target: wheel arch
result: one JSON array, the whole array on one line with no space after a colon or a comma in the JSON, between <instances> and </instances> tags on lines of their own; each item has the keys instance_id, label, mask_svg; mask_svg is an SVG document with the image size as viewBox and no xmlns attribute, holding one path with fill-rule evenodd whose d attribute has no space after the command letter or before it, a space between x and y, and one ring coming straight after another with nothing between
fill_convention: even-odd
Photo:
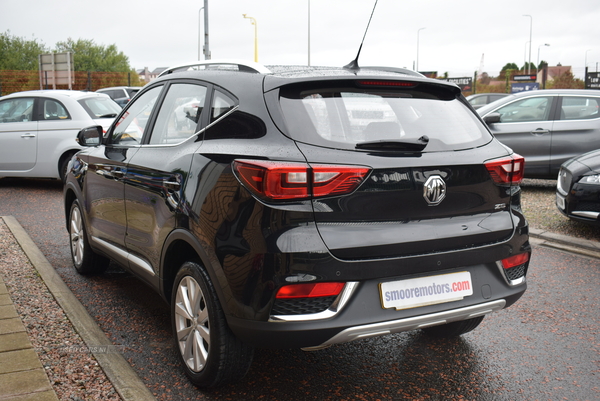
<instances>
[{"instance_id":1,"label":"wheel arch","mask_svg":"<svg viewBox=\"0 0 600 401\"><path fill-rule=\"evenodd\" d=\"M163 249L161 261L160 280L160 295L170 304L173 286L178 270L184 262L191 261L197 263L206 270L212 282L224 312L227 314L230 312L230 307L225 300L231 298L231 294L227 295L228 287L225 277L222 273L220 265L216 259L213 262L202 245L193 234L184 229L175 229L166 240Z\"/></svg>"},{"instance_id":2,"label":"wheel arch","mask_svg":"<svg viewBox=\"0 0 600 401\"><path fill-rule=\"evenodd\" d=\"M68 186L65 186L63 199L64 201L65 223L65 227L69 230L69 217L71 206L73 203L77 198L77 197L74 190Z\"/></svg>"}]
</instances>

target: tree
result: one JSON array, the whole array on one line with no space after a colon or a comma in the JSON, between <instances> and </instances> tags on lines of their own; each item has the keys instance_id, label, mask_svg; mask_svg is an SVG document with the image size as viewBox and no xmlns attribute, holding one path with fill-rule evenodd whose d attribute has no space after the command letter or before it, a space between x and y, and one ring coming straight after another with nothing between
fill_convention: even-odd
<instances>
[{"instance_id":1,"label":"tree","mask_svg":"<svg viewBox=\"0 0 600 401\"><path fill-rule=\"evenodd\" d=\"M525 72L527 72L529 66L529 70L535 72L537 71L535 64L532 62L525 62L525 63L522 69L521 70Z\"/></svg>"},{"instance_id":2,"label":"tree","mask_svg":"<svg viewBox=\"0 0 600 401\"><path fill-rule=\"evenodd\" d=\"M79 39L75 41L69 37L66 42L58 42L56 45L56 52L72 52L74 55L74 71L92 71L115 72L129 72L132 70L129 64L129 58L119 51L115 45L104 46L95 44L94 40Z\"/></svg>"},{"instance_id":3,"label":"tree","mask_svg":"<svg viewBox=\"0 0 600 401\"><path fill-rule=\"evenodd\" d=\"M514 63L507 63L501 70L500 75L504 75L505 71L508 70L519 70L519 67Z\"/></svg>"},{"instance_id":4,"label":"tree","mask_svg":"<svg viewBox=\"0 0 600 401\"><path fill-rule=\"evenodd\" d=\"M44 43L38 43L37 39L29 40L11 35L9 30L4 33L0 33L0 70L37 70L39 62L38 55L47 51Z\"/></svg>"},{"instance_id":5,"label":"tree","mask_svg":"<svg viewBox=\"0 0 600 401\"><path fill-rule=\"evenodd\" d=\"M547 83L547 89L584 89L585 83L580 79L575 79L573 74L570 72L566 72L556 77L554 80Z\"/></svg>"}]
</instances>

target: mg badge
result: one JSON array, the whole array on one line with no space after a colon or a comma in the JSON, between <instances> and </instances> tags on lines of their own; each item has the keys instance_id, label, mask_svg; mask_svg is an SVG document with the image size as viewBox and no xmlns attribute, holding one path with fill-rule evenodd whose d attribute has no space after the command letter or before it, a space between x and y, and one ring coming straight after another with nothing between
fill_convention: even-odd
<instances>
[{"instance_id":1,"label":"mg badge","mask_svg":"<svg viewBox=\"0 0 600 401\"><path fill-rule=\"evenodd\" d=\"M423 192L423 196L428 204L428 205L433 206L439 205L446 195L446 185L443 179L438 175L433 175L428 178L424 185Z\"/></svg>"}]
</instances>

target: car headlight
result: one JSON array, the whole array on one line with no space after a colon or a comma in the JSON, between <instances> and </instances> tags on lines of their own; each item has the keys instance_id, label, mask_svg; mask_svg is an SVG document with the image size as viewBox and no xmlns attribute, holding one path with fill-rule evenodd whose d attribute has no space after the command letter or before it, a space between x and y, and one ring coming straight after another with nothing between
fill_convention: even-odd
<instances>
[{"instance_id":1,"label":"car headlight","mask_svg":"<svg viewBox=\"0 0 600 401\"><path fill-rule=\"evenodd\" d=\"M591 175L585 176L580 179L579 183L588 184L595 184L600 185L600 174L595 174Z\"/></svg>"}]
</instances>

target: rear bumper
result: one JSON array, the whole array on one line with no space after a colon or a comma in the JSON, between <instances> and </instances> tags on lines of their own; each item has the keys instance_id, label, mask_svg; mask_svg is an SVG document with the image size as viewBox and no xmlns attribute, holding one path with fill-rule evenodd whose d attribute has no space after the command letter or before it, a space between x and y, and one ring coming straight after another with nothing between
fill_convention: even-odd
<instances>
[{"instance_id":1,"label":"rear bumper","mask_svg":"<svg viewBox=\"0 0 600 401\"><path fill-rule=\"evenodd\" d=\"M348 328L342 331L322 344L314 347L306 347L303 349L309 351L322 349L334 344L348 342L361 339L419 329L479 317L503 309L506 304L506 300L502 299L486 303L458 309L391 321Z\"/></svg>"},{"instance_id":2,"label":"rear bumper","mask_svg":"<svg viewBox=\"0 0 600 401\"><path fill-rule=\"evenodd\" d=\"M488 314L510 306L520 298L527 288L526 281L516 285L509 285L495 265L484 264L448 270L442 273L450 273L467 269L472 275L473 294L457 301L400 310L382 308L379 283L393 279L363 281L359 283L345 306L334 315L319 320L259 321L228 316L228 323L234 334L249 345L264 348L292 348L319 349L333 344L347 342L365 338L418 329L472 318Z\"/></svg>"}]
</instances>

